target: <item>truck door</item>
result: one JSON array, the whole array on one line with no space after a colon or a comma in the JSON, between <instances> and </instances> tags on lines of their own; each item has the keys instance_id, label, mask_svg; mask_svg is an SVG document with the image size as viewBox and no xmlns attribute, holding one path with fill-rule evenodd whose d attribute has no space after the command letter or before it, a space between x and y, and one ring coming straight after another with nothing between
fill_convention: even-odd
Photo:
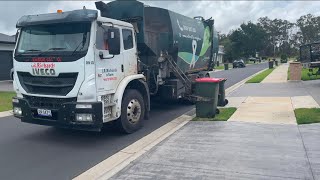
<instances>
[{"instance_id":1,"label":"truck door","mask_svg":"<svg viewBox=\"0 0 320 180\"><path fill-rule=\"evenodd\" d=\"M137 74L137 62L138 60L136 46L133 30L134 29L124 28L122 30L123 44L123 48L124 64L124 68L125 76L127 76Z\"/></svg>"},{"instance_id":2,"label":"truck door","mask_svg":"<svg viewBox=\"0 0 320 180\"><path fill-rule=\"evenodd\" d=\"M101 92L103 92L112 91L116 89L118 85L124 77L123 66L123 56L122 49L121 47L121 51L119 55L111 55L109 54L108 45L109 47L108 40L108 30L109 26L101 25L97 25L96 38L95 58L96 72L96 83L98 94L105 94ZM122 41L121 31L120 28L114 27L119 30L120 36L120 41ZM122 43L120 42L121 46L122 46Z\"/></svg>"}]
</instances>

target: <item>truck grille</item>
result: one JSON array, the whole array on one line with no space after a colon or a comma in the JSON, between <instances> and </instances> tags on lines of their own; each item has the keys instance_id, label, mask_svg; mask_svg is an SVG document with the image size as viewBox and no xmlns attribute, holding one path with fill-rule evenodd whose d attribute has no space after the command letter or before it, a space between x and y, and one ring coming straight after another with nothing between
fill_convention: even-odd
<instances>
[{"instance_id":1,"label":"truck grille","mask_svg":"<svg viewBox=\"0 0 320 180\"><path fill-rule=\"evenodd\" d=\"M77 98L55 98L39 97L23 95L23 96L28 102L30 106L30 107L34 108L38 108L55 109L59 109L62 105L62 104L66 103L75 102L77 101Z\"/></svg>"},{"instance_id":2,"label":"truck grille","mask_svg":"<svg viewBox=\"0 0 320 180\"><path fill-rule=\"evenodd\" d=\"M34 94L55 95L65 96L66 95L72 90L75 84L77 79L78 73L62 73L57 77L50 77L32 76L30 73L26 72L17 72L18 77L21 84L23 88L24 88L26 92Z\"/></svg>"}]
</instances>

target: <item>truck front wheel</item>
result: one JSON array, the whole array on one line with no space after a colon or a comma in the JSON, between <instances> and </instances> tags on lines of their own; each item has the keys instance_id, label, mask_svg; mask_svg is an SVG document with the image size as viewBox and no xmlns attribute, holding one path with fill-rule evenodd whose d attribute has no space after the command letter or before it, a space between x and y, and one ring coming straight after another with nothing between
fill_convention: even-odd
<instances>
[{"instance_id":1,"label":"truck front wheel","mask_svg":"<svg viewBox=\"0 0 320 180\"><path fill-rule=\"evenodd\" d=\"M118 125L121 132L128 133L132 133L136 131L140 128L141 128L143 122L145 111L145 107L142 95L139 91L133 89L129 89L125 91L124 96L122 100L121 111L121 116L118 120Z\"/></svg>"}]
</instances>

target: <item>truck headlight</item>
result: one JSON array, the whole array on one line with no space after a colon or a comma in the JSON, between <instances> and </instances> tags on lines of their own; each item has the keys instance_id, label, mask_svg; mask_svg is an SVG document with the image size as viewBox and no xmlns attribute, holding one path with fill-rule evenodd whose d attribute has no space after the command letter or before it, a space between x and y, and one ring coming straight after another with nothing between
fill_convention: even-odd
<instances>
[{"instance_id":1,"label":"truck headlight","mask_svg":"<svg viewBox=\"0 0 320 180\"><path fill-rule=\"evenodd\" d=\"M13 110L14 115L17 115L21 116L22 115L22 111L20 107L14 107Z\"/></svg>"},{"instance_id":2,"label":"truck headlight","mask_svg":"<svg viewBox=\"0 0 320 180\"><path fill-rule=\"evenodd\" d=\"M93 121L92 116L92 114L76 114L76 121L83 122L92 122Z\"/></svg>"}]
</instances>

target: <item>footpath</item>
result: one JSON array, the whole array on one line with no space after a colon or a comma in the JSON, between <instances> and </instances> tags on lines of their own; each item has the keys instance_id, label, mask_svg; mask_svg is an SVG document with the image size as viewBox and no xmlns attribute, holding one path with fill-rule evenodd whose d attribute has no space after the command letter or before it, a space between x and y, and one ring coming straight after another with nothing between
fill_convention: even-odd
<instances>
[{"instance_id":1,"label":"footpath","mask_svg":"<svg viewBox=\"0 0 320 180\"><path fill-rule=\"evenodd\" d=\"M237 110L228 121L191 121L158 144L148 150L142 155L118 171L111 179L267 179L320 179L320 145L318 141L320 137L320 124L297 125L293 110L302 107L319 107L320 101L319 91L320 87L320 81L304 82L287 82L286 76L288 65L284 64L276 68L262 83L254 84L244 84L229 94L229 107L237 107Z\"/></svg>"},{"instance_id":2,"label":"footpath","mask_svg":"<svg viewBox=\"0 0 320 180\"><path fill-rule=\"evenodd\" d=\"M287 76L288 64L286 63L281 65L275 69L274 69L272 73L264 79L261 83L283 83L287 82Z\"/></svg>"},{"instance_id":3,"label":"footpath","mask_svg":"<svg viewBox=\"0 0 320 180\"><path fill-rule=\"evenodd\" d=\"M293 82L287 81L288 64L282 64L277 68L260 83L245 84L232 93L230 95L229 99L230 103L228 106L237 108L237 110L229 120L230 121L255 122L277 124L297 124L294 112L294 109L301 108L319 108L320 101L319 97L320 85L320 81L304 82ZM318 101L318 102L313 98L315 97ZM318 83L318 87L314 87L317 85Z\"/></svg>"}]
</instances>

